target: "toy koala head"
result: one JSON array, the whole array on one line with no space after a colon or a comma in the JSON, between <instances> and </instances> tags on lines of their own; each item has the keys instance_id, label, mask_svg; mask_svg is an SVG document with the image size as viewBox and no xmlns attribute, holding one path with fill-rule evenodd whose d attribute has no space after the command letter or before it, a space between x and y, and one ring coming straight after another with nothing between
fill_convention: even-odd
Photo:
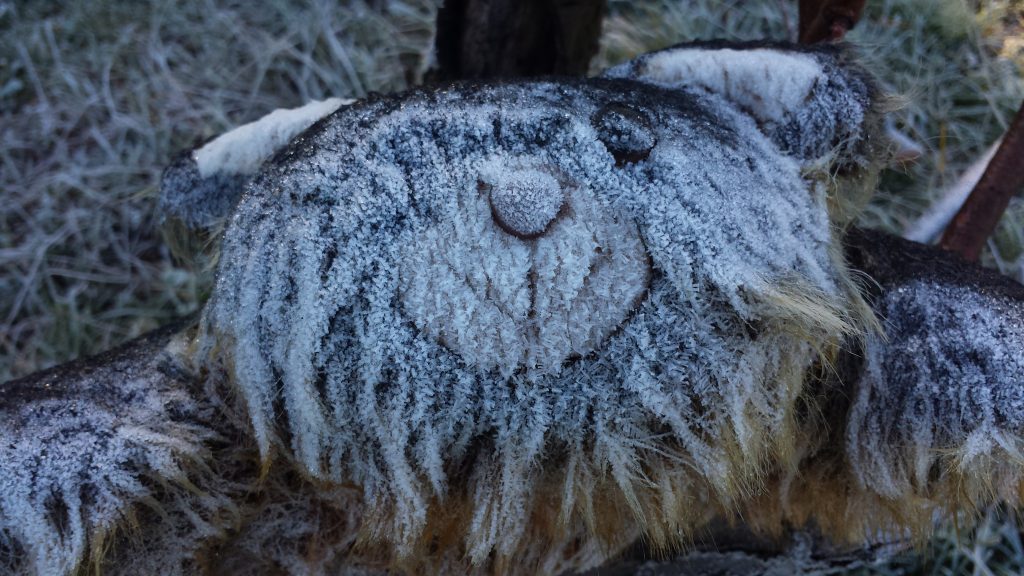
<instances>
[{"instance_id":1,"label":"toy koala head","mask_svg":"<svg viewBox=\"0 0 1024 576\"><path fill-rule=\"evenodd\" d=\"M472 561L507 558L557 532L580 537L580 546L621 544L641 533L667 545L755 488L766 471L786 466L793 451L796 397L842 339L871 322L833 240L834 227L849 218L849 182L869 180L884 147L877 139L878 103L868 78L838 48L798 50L762 45L689 45L655 53L613 69L602 79L455 85L371 99L338 109L298 137L250 181L227 222L214 294L203 318L203 351L229 371L248 408L263 454L284 453L314 480L361 486L367 506L366 536L390 541L400 557L447 540L464 547Z\"/></svg>"}]
</instances>

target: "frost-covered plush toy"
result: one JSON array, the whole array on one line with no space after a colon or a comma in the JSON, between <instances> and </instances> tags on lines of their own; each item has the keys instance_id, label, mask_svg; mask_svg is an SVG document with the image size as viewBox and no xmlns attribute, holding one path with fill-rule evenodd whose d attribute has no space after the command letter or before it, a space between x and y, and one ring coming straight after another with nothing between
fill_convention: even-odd
<instances>
[{"instance_id":1,"label":"frost-covered plush toy","mask_svg":"<svg viewBox=\"0 0 1024 576\"><path fill-rule=\"evenodd\" d=\"M351 103L326 101L249 125L183 156L167 171L161 202L167 218L209 234L223 227L215 289L200 317L92 361L0 386L0 565L16 573L379 573L558 573L601 565L639 538L659 549L683 546L714 519L743 520L765 532L812 521L838 539L865 538L850 527L918 528L966 478L976 502L1017 499L1020 373L1024 294L1018 285L986 276L956 287L943 276L898 275L900 258L917 258L915 248L861 240L844 249L842 231L870 193L887 149L879 130L885 100L843 49L710 43L678 46L613 68L602 77L443 86ZM877 290L846 259L865 272L882 271ZM942 316L919 330L917 319ZM959 361L965 342L977 345Z\"/></svg>"}]
</instances>

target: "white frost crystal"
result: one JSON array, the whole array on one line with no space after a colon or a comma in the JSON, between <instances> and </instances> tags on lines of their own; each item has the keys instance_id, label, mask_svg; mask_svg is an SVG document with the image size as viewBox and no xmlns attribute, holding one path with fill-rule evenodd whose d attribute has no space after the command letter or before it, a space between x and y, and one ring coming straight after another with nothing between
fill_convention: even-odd
<instances>
[{"instance_id":1,"label":"white frost crystal","mask_svg":"<svg viewBox=\"0 0 1024 576\"><path fill-rule=\"evenodd\" d=\"M647 57L644 75L646 80L668 85L683 85L697 87L728 98L760 120L778 122L784 119L796 109L805 105L823 74L822 67L811 54L784 52L771 48L761 48L748 50L687 48L653 53Z\"/></svg>"},{"instance_id":2,"label":"white frost crystal","mask_svg":"<svg viewBox=\"0 0 1024 576\"><path fill-rule=\"evenodd\" d=\"M215 232L230 214L248 182L265 162L290 141L317 121L353 101L336 98L330 98L323 101L314 101L295 109L278 109L257 120L234 129L187 153L179 154L165 170L161 178L159 208L164 221L181 222L185 230Z\"/></svg>"}]
</instances>

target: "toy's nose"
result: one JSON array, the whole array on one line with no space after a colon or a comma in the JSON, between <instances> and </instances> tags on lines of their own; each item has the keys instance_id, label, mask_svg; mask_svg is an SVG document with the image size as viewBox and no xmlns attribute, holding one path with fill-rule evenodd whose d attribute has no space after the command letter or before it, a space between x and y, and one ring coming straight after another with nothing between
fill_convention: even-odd
<instances>
[{"instance_id":1,"label":"toy's nose","mask_svg":"<svg viewBox=\"0 0 1024 576\"><path fill-rule=\"evenodd\" d=\"M566 195L559 181L551 174L544 171L532 169L521 169L489 186L489 201L493 219L506 232L524 240L537 238L550 229L551 225L558 217L566 203Z\"/></svg>"}]
</instances>

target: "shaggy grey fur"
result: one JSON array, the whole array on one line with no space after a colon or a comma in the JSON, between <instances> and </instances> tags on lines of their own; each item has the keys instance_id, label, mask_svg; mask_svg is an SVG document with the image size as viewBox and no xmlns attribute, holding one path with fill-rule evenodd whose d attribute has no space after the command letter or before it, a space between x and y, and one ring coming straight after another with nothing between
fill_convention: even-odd
<instances>
[{"instance_id":1,"label":"shaggy grey fur","mask_svg":"<svg viewBox=\"0 0 1024 576\"><path fill-rule=\"evenodd\" d=\"M720 96L683 87L666 89L627 80L596 80L445 87L368 100L339 111L299 138L253 181L227 226L215 295L204 313L203 345L231 371L246 401L262 451L282 448L316 479L360 485L368 504L387 521L370 529L408 555L427 527L429 503L467 497L472 510L463 537L472 560L515 554L524 540L542 483L555 482L562 514L574 522L602 477L625 506L651 510L649 521L674 527L682 501L714 510L749 488L769 453L788 441L793 400L819 349L854 328L857 303L834 246L823 185L802 178L802 165L762 131L756 119ZM576 212L590 214L577 229L558 228L533 240L509 235L478 206L496 164L515 179L525 165L542 167L574 193ZM587 345L561 364L529 359L560 357L544 352L496 356L487 351L518 341L521 329L549 335L529 341L534 349L557 346L582 317L631 304L608 290L630 282L645 293L632 310L608 315ZM618 250L594 227L603 219L631 222L647 254L651 271L601 286L589 254ZM529 322L510 324L496 344L484 328L516 301L526 307ZM432 298L409 297L409 278L432 283ZM562 293L573 313L539 299L546 293ZM545 469L560 454L569 454L563 468ZM606 109L630 110L609 123ZM623 163L621 151L645 151ZM625 266L647 267L642 257Z\"/></svg>"}]
</instances>

